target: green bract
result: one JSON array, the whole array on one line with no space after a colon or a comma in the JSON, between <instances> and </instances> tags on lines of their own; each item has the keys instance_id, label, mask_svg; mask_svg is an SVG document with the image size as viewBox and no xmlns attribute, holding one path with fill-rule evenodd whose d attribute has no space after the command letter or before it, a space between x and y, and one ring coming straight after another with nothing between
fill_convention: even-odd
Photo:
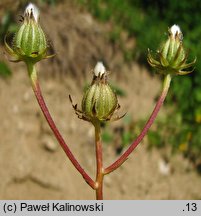
<instances>
[{"instance_id":1,"label":"green bract","mask_svg":"<svg viewBox=\"0 0 201 216\"><path fill-rule=\"evenodd\" d=\"M182 41L183 37L179 27L177 25L173 25L170 29L169 32L169 36L167 40L162 46L160 50L154 55L149 51L148 52L148 63L153 67L160 73L164 74L179 75L184 75L189 73L193 71L194 70L187 70L190 68L194 65L195 61L194 59L194 61L190 63L186 63L188 55L187 54L183 47Z\"/></svg>"},{"instance_id":2,"label":"green bract","mask_svg":"<svg viewBox=\"0 0 201 216\"><path fill-rule=\"evenodd\" d=\"M109 85L110 84L105 83L104 78L95 77L95 78L92 85L88 88L84 95L82 102L82 112L85 114L87 118L92 119L96 118L99 120L108 120L114 112L117 107L117 103L118 104L116 95L113 91Z\"/></svg>"}]
</instances>

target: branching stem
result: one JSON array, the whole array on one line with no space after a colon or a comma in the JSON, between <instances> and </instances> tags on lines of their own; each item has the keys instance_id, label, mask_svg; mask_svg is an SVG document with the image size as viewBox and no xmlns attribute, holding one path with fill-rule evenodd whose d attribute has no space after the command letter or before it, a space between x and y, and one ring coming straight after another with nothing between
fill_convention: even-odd
<instances>
[{"instance_id":1,"label":"branching stem","mask_svg":"<svg viewBox=\"0 0 201 216\"><path fill-rule=\"evenodd\" d=\"M169 88L171 80L171 75L169 74L165 76L163 87L161 94L150 117L146 123L144 127L139 135L136 139L130 146L115 162L109 166L104 170L104 174L108 174L112 172L122 165L128 158L128 157L142 140L147 133L149 129L152 125L167 95Z\"/></svg>"},{"instance_id":2,"label":"branching stem","mask_svg":"<svg viewBox=\"0 0 201 216\"><path fill-rule=\"evenodd\" d=\"M96 174L96 181L93 181L89 175L85 171L81 166L72 153L56 126L47 107L41 92L36 69L34 64L27 64L29 76L31 80L32 87L40 107L48 123L59 143L69 159L85 180L96 192L96 200L103 200L103 179L104 175L111 173L119 167L126 161L128 157L142 140L147 133L149 129L153 123L167 95L171 81L171 77L168 73L165 78L162 91L160 96L152 113L141 132L134 142L130 146L116 161L105 169L103 168L102 147L101 138L101 133L100 122L98 121L93 122L95 129L95 134L96 156L97 171Z\"/></svg>"},{"instance_id":3,"label":"branching stem","mask_svg":"<svg viewBox=\"0 0 201 216\"><path fill-rule=\"evenodd\" d=\"M87 183L91 186L91 188L95 189L95 183L91 178L85 171L81 166L74 156L73 154L64 140L58 129L55 124L48 109L43 97L40 87L37 75L37 72L34 64L29 64L31 63L27 64L27 65L29 76L31 80L32 87L39 105L49 125L58 141L60 145L64 151L67 156L74 166L79 172L83 177Z\"/></svg>"}]
</instances>

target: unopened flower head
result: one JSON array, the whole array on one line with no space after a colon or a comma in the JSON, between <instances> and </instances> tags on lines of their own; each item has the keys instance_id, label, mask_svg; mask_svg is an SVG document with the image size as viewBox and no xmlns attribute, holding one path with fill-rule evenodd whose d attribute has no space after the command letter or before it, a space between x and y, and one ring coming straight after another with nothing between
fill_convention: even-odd
<instances>
[{"instance_id":1,"label":"unopened flower head","mask_svg":"<svg viewBox=\"0 0 201 216\"><path fill-rule=\"evenodd\" d=\"M148 56L148 63L153 67L160 73L165 74L180 75L184 75L189 73L193 71L194 70L188 70L194 65L195 61L191 62L192 63L187 63L187 54L183 46L182 39L183 41L183 36L180 27L177 25L173 25L169 30L169 36L166 42L162 44L162 45L158 52L154 55L149 51Z\"/></svg>"},{"instance_id":2,"label":"unopened flower head","mask_svg":"<svg viewBox=\"0 0 201 216\"><path fill-rule=\"evenodd\" d=\"M47 50L48 46L46 37L39 23L39 10L34 4L30 3L26 8L24 14L24 16L22 16L22 24L19 29L16 33L13 39L13 43L11 47L7 44L6 39L5 41L5 45L7 50L15 59L15 61L24 61L27 63L35 63L43 59L43 58L47 58Z\"/></svg>"},{"instance_id":3,"label":"unopened flower head","mask_svg":"<svg viewBox=\"0 0 201 216\"><path fill-rule=\"evenodd\" d=\"M94 74L91 85L88 88L84 94L82 101L82 109L80 110L77 109L77 105L73 105L75 112L78 116L78 117L82 119L93 123L97 121L102 121L117 120L124 116L118 117L119 116L114 117L114 112L119 109L120 106L119 106L116 94L108 83L107 80L107 72L102 62L98 62L95 67L94 70ZM72 103L72 100L70 96L71 101Z\"/></svg>"}]
</instances>

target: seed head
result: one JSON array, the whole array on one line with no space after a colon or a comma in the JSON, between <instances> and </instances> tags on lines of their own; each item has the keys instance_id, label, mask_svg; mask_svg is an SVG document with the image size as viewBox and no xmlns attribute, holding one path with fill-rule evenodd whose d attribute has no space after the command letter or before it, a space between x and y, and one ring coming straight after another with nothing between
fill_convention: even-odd
<instances>
[{"instance_id":1,"label":"seed head","mask_svg":"<svg viewBox=\"0 0 201 216\"><path fill-rule=\"evenodd\" d=\"M6 37L5 40L5 47L9 54L14 57L14 61L24 61L27 63L35 63L45 58L51 57L52 56L47 56L48 45L45 33L43 31L39 23L39 10L34 4L30 3L26 8L24 14L24 16L22 16L22 23L15 35L13 39L13 42L11 46L6 42Z\"/></svg>"},{"instance_id":2,"label":"seed head","mask_svg":"<svg viewBox=\"0 0 201 216\"><path fill-rule=\"evenodd\" d=\"M154 55L150 52L150 49L148 52L148 57L147 59L149 64L153 67L160 73L164 74L179 75L184 75L192 72L193 70L194 69L188 70L194 65L196 60L190 63L187 63L187 58L188 56L183 46L182 39L183 41L183 36L179 26L177 25L173 25L169 30L169 35L167 40L161 47L158 52Z\"/></svg>"},{"instance_id":3,"label":"seed head","mask_svg":"<svg viewBox=\"0 0 201 216\"><path fill-rule=\"evenodd\" d=\"M102 62L98 62L95 67L93 71L94 73L93 79L91 84L86 91L83 96L81 110L77 109L77 104L75 105L72 104L75 111L79 118L93 123L97 121L102 121L117 120L123 117L124 115L120 117L116 116L115 118L113 113L121 107L118 103L117 97L115 93L107 81L107 72ZM72 100L70 96L71 104Z\"/></svg>"}]
</instances>

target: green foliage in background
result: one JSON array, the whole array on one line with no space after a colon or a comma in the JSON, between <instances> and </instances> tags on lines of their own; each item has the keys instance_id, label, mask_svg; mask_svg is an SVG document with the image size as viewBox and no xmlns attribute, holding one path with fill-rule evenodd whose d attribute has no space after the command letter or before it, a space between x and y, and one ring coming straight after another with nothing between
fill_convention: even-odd
<instances>
[{"instance_id":1,"label":"green foliage in background","mask_svg":"<svg viewBox=\"0 0 201 216\"><path fill-rule=\"evenodd\" d=\"M0 31L0 43L3 43L5 35L9 32L11 33L15 31L16 29L16 25L14 24L12 14L9 12L5 12L5 13L2 18L1 20ZM8 66L7 66L5 62L1 61L0 62L0 76L6 78L4 77L9 77L7 76L11 75L11 71Z\"/></svg>"},{"instance_id":2,"label":"green foliage in background","mask_svg":"<svg viewBox=\"0 0 201 216\"><path fill-rule=\"evenodd\" d=\"M7 65L7 64L1 61L0 62L0 76L4 77L5 78L11 75L11 71Z\"/></svg>"},{"instance_id":3,"label":"green foliage in background","mask_svg":"<svg viewBox=\"0 0 201 216\"><path fill-rule=\"evenodd\" d=\"M102 138L103 142L107 144L115 143L114 149L115 148L117 154L119 154L122 152L123 148L131 144L131 142L135 139L137 135L136 132L139 132L140 128L139 127L139 123L138 125L136 124L132 121L132 117L128 114L122 119L123 123L122 124L117 126L113 128L113 131L109 130L107 124L102 125L103 129ZM115 136L112 135L115 134ZM141 127L141 124L140 125Z\"/></svg>"},{"instance_id":4,"label":"green foliage in background","mask_svg":"<svg viewBox=\"0 0 201 216\"><path fill-rule=\"evenodd\" d=\"M63 1L61 0L38 0L39 3L43 4L44 3L48 4L52 6L54 6L59 3Z\"/></svg>"},{"instance_id":5,"label":"green foliage in background","mask_svg":"<svg viewBox=\"0 0 201 216\"><path fill-rule=\"evenodd\" d=\"M0 42L1 44L4 40L4 38L6 34L6 33L10 32L9 33L15 32L17 28L17 25L14 23L12 14L10 13L12 12L6 11L1 19L0 32Z\"/></svg>"},{"instance_id":6,"label":"green foliage in background","mask_svg":"<svg viewBox=\"0 0 201 216\"><path fill-rule=\"evenodd\" d=\"M201 159L201 74L201 39L201 27L200 23L201 17L201 4L200 0L195 0L191 1L187 0L178 1L172 0L111 0L78 0L78 2L85 6L95 17L104 22L109 21L114 23L115 27L110 37L113 42L119 41L122 30L127 31L130 37L136 38L136 46L134 50L129 51L128 55L130 60L134 57L142 63L146 64L147 47L155 51L163 40L167 37L167 27L170 27L174 24L179 24L184 35L184 44L188 51L189 49L190 61L196 56L197 60L195 71L188 76L183 77L178 80L177 78L173 79L172 87L168 96L168 102L170 106L174 106L174 110L166 120L158 123L157 131L151 131L149 134L150 143L159 147L163 146L165 143L172 144L173 149L182 149L185 155L188 154L190 158L194 158ZM164 124L166 130L162 130ZM161 142L165 138L164 144Z\"/></svg>"}]
</instances>

